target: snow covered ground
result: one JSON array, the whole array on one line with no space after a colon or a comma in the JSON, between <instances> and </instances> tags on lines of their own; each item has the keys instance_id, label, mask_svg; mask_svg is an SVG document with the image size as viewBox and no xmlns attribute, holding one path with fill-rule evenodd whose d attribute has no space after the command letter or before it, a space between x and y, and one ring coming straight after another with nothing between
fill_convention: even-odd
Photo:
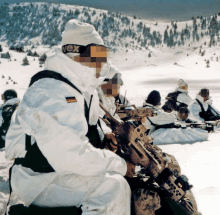
<instances>
[{"instance_id":1,"label":"snow covered ground","mask_svg":"<svg viewBox=\"0 0 220 215\"><path fill-rule=\"evenodd\" d=\"M139 51L119 52L110 56L112 63L116 65L121 70L125 84L121 90L122 94L126 94L131 103L141 106L149 92L156 89L161 92L162 104L167 93L173 91L176 87L177 79L183 78L189 85L189 94L193 99L202 87L209 87L214 106L220 110L220 62L215 61L217 56L220 58L219 47L214 47L206 51L206 55L203 57L199 55L199 50L192 47L182 49L181 47L173 49L167 48L151 49L152 57L148 58L149 51L146 53ZM220 215L218 204L220 201L220 187L219 183L220 179L219 173L220 165L220 147L219 143L220 133L216 132L209 135L209 141L183 144L179 144L159 145L166 152L174 155L179 162L183 173L189 178L189 182L194 185L193 189L198 205L199 211L204 215ZM43 70L39 66L38 58L28 57L30 65L26 66L22 66L22 60L26 54L9 51L13 54L12 61L0 58L0 94L6 89L11 88L17 90L20 98L22 98L23 94L29 83L30 77L38 71ZM8 179L8 169L11 164L6 161L4 157L4 149L0 153L0 215L4 213L4 207L7 201L9 191L7 179ZM210 67L206 69L206 64L205 59L210 61ZM47 50L46 49L39 48L36 50L40 53ZM9 76L19 84L14 84L9 80ZM4 52L7 48L3 46ZM5 84L7 80L9 84Z\"/></svg>"}]
</instances>

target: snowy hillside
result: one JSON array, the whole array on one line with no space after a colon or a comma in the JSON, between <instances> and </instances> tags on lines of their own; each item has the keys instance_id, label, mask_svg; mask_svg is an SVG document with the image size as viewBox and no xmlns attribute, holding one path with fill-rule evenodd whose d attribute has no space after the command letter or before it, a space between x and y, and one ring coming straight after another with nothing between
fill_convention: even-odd
<instances>
[{"instance_id":1,"label":"snowy hillside","mask_svg":"<svg viewBox=\"0 0 220 215\"><path fill-rule=\"evenodd\" d=\"M178 22L176 27L175 23L155 23L127 17L117 13L110 13L106 11L86 7L37 3L22 3L10 5L1 5L0 11L0 93L9 88L16 90L21 99L30 81L30 77L37 72L44 69L37 55L48 54L54 44L60 44L61 34L65 24L69 19L76 18L83 21L87 21L94 24L104 39L106 44L113 47L110 57L111 62L120 69L124 83L120 93L125 94L133 105L141 106L151 90L160 90L163 105L166 95L177 87L177 82L181 77L189 84L189 94L193 99L202 87L210 88L210 94L213 99L213 105L220 110L220 77L219 26L220 17L210 18L199 17L196 21ZM197 200L199 211L204 215L219 215L220 190L219 179L220 159L219 131L210 134L208 141L195 143L160 145L163 150L175 156L179 162L183 173L189 178L189 182L194 186L193 191ZM8 180L8 170L11 164L4 159L4 150L0 150L0 215L4 214L4 208L7 202L9 193ZM18 202L17 198L12 197L12 203ZM164 42L164 37L166 28L168 36ZM23 65L26 56L28 61L27 65ZM206 26L202 23L206 20ZM12 45L16 50L12 50ZM193 42L193 34L195 37ZM113 51L117 48L117 52ZM176 32L174 37L175 28Z\"/></svg>"},{"instance_id":2,"label":"snowy hillside","mask_svg":"<svg viewBox=\"0 0 220 215\"><path fill-rule=\"evenodd\" d=\"M178 79L183 78L189 85L189 94L193 99L202 87L208 87L214 102L213 103L220 111L220 61L216 62L216 57L220 58L219 47L213 47L206 50L205 56L200 56L198 48L189 47L184 50L180 47L176 47L168 52L169 48L165 49L161 49L150 48L153 54L149 59L147 51L123 52L112 53L110 57L112 63L121 69L123 79L125 84L121 90L122 94L126 94L132 104L141 105L149 92L155 89L160 91L163 105L166 94L175 89ZM218 171L220 167L219 152L220 154L219 133L210 134L208 141L195 143L162 145L160 147L165 151L175 156L181 165L182 171L193 185L193 191L197 200L200 212L204 215L219 215L218 203L220 200L220 195L219 176ZM28 53L20 53L9 49L2 43L3 51L11 53L11 60L0 58L1 63L0 66L0 94L6 89L12 88L17 90L21 99L29 83L31 75L43 69L39 63L38 58L26 55ZM8 179L8 169L11 164L4 159L4 149L0 153L0 214L2 214L7 200L9 191L7 177ZM48 53L50 48L40 46L32 49L41 55L44 52ZM23 60L27 56L30 65L23 66ZM206 60L210 59L210 67L207 67ZM13 202L18 202L17 198L12 198ZM14 85L13 80L18 83Z\"/></svg>"},{"instance_id":3,"label":"snowy hillside","mask_svg":"<svg viewBox=\"0 0 220 215\"><path fill-rule=\"evenodd\" d=\"M191 21L183 22L178 22L174 21L170 23L165 23L151 22L144 20L137 19L136 17L129 17L118 13L87 7L60 4L42 3L20 3L8 5L6 3L1 5L0 10L0 41L6 41L10 47L10 45L20 44L27 45L33 44L40 45L40 44L53 46L59 44L61 40L61 34L67 21L74 18L94 25L104 40L106 45L112 48L114 52L118 48L137 50L146 49L149 47L155 47L159 48L165 46L171 47L180 46L188 46L193 43L200 43L196 46L202 46L206 40L208 46L216 45L219 41L220 19L217 15L210 17L192 17Z\"/></svg>"}]
</instances>

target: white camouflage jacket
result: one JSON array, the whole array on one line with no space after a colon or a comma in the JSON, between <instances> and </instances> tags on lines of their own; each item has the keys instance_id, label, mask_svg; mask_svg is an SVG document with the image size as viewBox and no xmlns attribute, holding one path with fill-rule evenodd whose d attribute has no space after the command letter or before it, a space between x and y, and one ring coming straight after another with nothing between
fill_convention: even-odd
<instances>
[{"instance_id":1,"label":"white camouflage jacket","mask_svg":"<svg viewBox=\"0 0 220 215\"><path fill-rule=\"evenodd\" d=\"M68 174L92 177L105 174L107 172L114 172L122 175L126 174L127 166L124 160L112 152L107 150L102 150L95 148L90 144L86 135L88 128L84 112L84 97L88 105L92 94L93 98L91 106L89 123L92 125L96 124L100 113L98 95L96 89L104 78L95 79L95 70L81 65L73 61L59 50L56 50L45 62L46 69L60 73L77 87L83 93L81 94L70 86L63 82L49 78L42 79L34 83L26 92L17 111L16 116L14 113L11 125L6 137L6 148L5 155L8 160L12 160L18 157L24 157L25 153L25 134L30 135L36 139L39 148L55 171L55 172L43 174L34 172L30 169L23 167L20 165L14 166L12 173L12 189L28 207L36 197L58 176L62 176L65 184L65 178ZM75 102L67 102L67 97L75 97ZM103 73L107 73L108 70L103 69Z\"/></svg>"},{"instance_id":2,"label":"white camouflage jacket","mask_svg":"<svg viewBox=\"0 0 220 215\"><path fill-rule=\"evenodd\" d=\"M192 101L191 97L188 95L188 91L184 90L180 88L178 88L177 87L176 92L180 91L178 92L182 92L178 95L177 99L177 103L183 103L189 105Z\"/></svg>"},{"instance_id":3,"label":"white camouflage jacket","mask_svg":"<svg viewBox=\"0 0 220 215\"><path fill-rule=\"evenodd\" d=\"M157 115L153 117L149 117L145 119L144 125L148 128L150 128L149 136L154 130L155 128L155 126L151 124L153 123L157 125L163 125L173 123L176 119L173 113L167 113L165 112L160 108L151 104L145 102L143 105L146 108L152 108ZM150 121L148 120L149 118L150 120Z\"/></svg>"},{"instance_id":4,"label":"white camouflage jacket","mask_svg":"<svg viewBox=\"0 0 220 215\"><path fill-rule=\"evenodd\" d=\"M190 113L190 117L193 118L198 121L203 122L204 122L204 119L200 117L199 113L203 110L201 108L200 106L197 101L197 100L194 100L189 106ZM204 102L203 96L202 98L201 96L197 94L196 97L196 99L198 99L201 103L203 106L205 111L207 111L208 107L209 104L218 114L220 114L218 110L212 106L212 101L213 100L209 99L208 100ZM214 114L215 116L215 113Z\"/></svg>"}]
</instances>

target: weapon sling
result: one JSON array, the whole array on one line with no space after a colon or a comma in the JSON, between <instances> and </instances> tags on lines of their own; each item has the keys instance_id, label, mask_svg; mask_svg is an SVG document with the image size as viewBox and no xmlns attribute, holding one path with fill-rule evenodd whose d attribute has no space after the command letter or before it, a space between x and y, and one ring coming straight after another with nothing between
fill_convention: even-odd
<instances>
[{"instance_id":1,"label":"weapon sling","mask_svg":"<svg viewBox=\"0 0 220 215\"><path fill-rule=\"evenodd\" d=\"M203 114L204 116L205 114L206 113L202 104L197 98L196 100L200 106Z\"/></svg>"},{"instance_id":2,"label":"weapon sling","mask_svg":"<svg viewBox=\"0 0 220 215\"><path fill-rule=\"evenodd\" d=\"M208 108L207 111L205 111L203 106L201 102L197 99L196 100L200 106L202 111L202 115L206 118L203 119L206 121L210 120L206 117L209 117L208 113L209 115L211 113L215 118L216 116L210 111L213 110L215 112L218 117L220 117L218 113L211 107L212 106L208 104ZM199 116L202 118L204 117Z\"/></svg>"}]
</instances>

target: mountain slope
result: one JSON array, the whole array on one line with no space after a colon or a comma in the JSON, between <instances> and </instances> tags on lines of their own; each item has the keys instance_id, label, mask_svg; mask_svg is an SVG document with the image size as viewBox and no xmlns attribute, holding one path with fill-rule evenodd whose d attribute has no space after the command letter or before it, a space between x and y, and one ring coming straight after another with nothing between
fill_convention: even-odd
<instances>
[{"instance_id":1,"label":"mountain slope","mask_svg":"<svg viewBox=\"0 0 220 215\"><path fill-rule=\"evenodd\" d=\"M37 45L49 45L51 46L59 44L61 40L61 33L64 29L65 25L67 21L74 18L87 23L93 24L104 40L105 44L113 49L114 51L120 48L125 49L146 49L149 47L155 47L166 46L170 47L181 46L187 46L191 43L200 41L199 45L203 44L205 39L211 45L215 45L219 42L220 18L216 15L205 18L201 17L185 22L157 23L126 16L122 15L123 14L87 7L70 5L45 3L20 3L8 5L6 3L0 6L0 41L6 41L10 45L18 43L22 43L24 45L36 44Z\"/></svg>"}]
</instances>

